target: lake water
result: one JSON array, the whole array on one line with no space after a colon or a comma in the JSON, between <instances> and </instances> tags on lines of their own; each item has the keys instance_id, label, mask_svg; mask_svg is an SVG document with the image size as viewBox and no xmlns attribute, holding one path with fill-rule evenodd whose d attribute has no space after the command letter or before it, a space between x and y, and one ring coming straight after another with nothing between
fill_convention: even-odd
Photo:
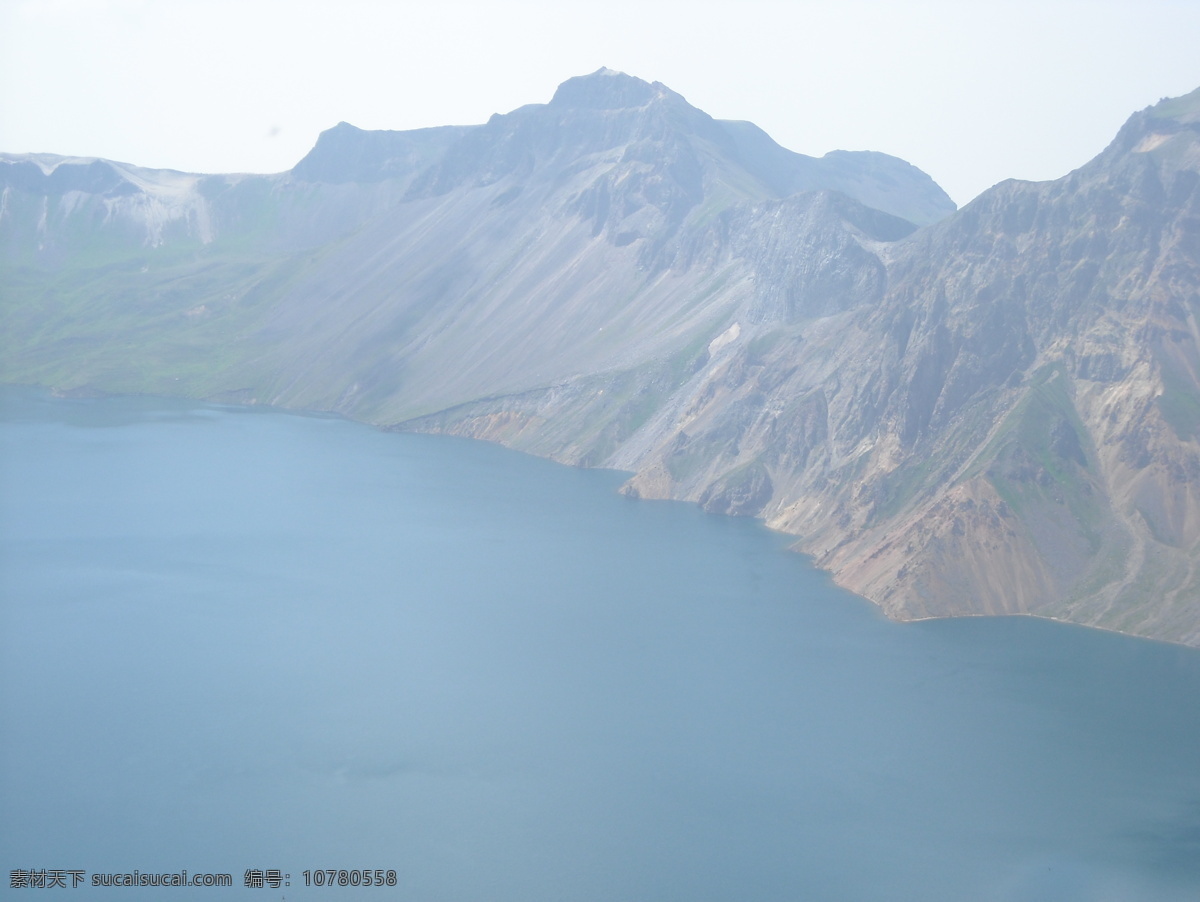
<instances>
[{"instance_id":1,"label":"lake water","mask_svg":"<svg viewBox=\"0 0 1200 902\"><path fill-rule=\"evenodd\" d=\"M488 445L443 438L387 434L336 419L147 399L63 400L5 389L0 440L0 858L4 870L175 871L232 873L236 888L59 889L51 899L391 899L436 902L852 900L1194 900L1200 897L1200 652L1024 618L894 624L832 583L755 522L704 515L691 505L634 501L615 494L621 474L565 468ZM305 869L395 869L395 888L305 888ZM286 888L243 889L246 869L277 869L291 878ZM4 881L0 896L43 898Z\"/></svg>"}]
</instances>

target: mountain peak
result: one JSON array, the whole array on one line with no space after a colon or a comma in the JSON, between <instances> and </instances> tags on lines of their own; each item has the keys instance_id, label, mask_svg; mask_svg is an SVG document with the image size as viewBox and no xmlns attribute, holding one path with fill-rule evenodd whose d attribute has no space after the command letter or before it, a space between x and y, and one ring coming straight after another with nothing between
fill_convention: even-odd
<instances>
[{"instance_id":1,"label":"mountain peak","mask_svg":"<svg viewBox=\"0 0 1200 902\"><path fill-rule=\"evenodd\" d=\"M641 79L603 66L591 74L570 78L559 86L550 102L550 106L589 109L620 109L641 107L656 97L671 93L665 86L656 82L652 84Z\"/></svg>"}]
</instances>

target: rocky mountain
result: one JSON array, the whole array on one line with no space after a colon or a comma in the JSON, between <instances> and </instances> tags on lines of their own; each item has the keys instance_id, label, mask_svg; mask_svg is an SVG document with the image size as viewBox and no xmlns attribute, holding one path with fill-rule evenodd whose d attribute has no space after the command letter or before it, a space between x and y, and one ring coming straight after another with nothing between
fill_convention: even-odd
<instances>
[{"instance_id":1,"label":"rocky mountain","mask_svg":"<svg viewBox=\"0 0 1200 902\"><path fill-rule=\"evenodd\" d=\"M713 509L761 515L773 526L802 536L798 544L846 585L898 617L1031 613L1200 645L1199 499L1200 341L1200 91L1136 114L1097 159L1055 183L1001 183L955 215L875 252L886 268L886 287L877 301L796 324L760 327L749 341L727 345L725 361L697 379L661 441L616 461L638 472L631 487L649 496L692 498Z\"/></svg>"},{"instance_id":2,"label":"rocky mountain","mask_svg":"<svg viewBox=\"0 0 1200 902\"><path fill-rule=\"evenodd\" d=\"M477 126L366 133L344 123L330 130L292 171L275 176L200 176L50 156L0 156L0 277L4 286L0 379L76 391L149 392L334 411L391 428L451 433L496 441L572 464L627 469L629 494L696 501L713 512L764 517L843 583L899 618L1025 612L1199 645L1200 427L1200 91L1137 113L1097 159L1055 183L1002 182L959 212L927 175L886 154L834 152L818 159L786 151L750 123L716 121L662 85L605 70L563 83L549 103L526 106Z\"/></svg>"}]
</instances>

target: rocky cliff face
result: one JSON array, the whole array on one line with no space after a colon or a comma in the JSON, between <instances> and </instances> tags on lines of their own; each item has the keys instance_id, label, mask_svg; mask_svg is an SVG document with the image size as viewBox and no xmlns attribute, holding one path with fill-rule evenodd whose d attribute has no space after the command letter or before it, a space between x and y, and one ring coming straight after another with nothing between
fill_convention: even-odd
<instances>
[{"instance_id":1,"label":"rocky cliff face","mask_svg":"<svg viewBox=\"0 0 1200 902\"><path fill-rule=\"evenodd\" d=\"M4 157L0 241L7 292L0 378L77 389L158 392L331 410L398 429L438 431L492 440L569 463L629 469L628 493L696 501L712 512L763 517L847 585L898 617L1027 612L1200 645L1200 589L1194 569L1200 538L1200 310L1200 93L1137 113L1100 157L1056 183L1002 183L959 212L925 174L885 154L837 152L818 159L787 152L750 124L715 121L663 86L605 70L563 84L549 104L527 106L478 126L394 134L332 128L293 172L269 177L158 174L107 162Z\"/></svg>"},{"instance_id":2,"label":"rocky cliff face","mask_svg":"<svg viewBox=\"0 0 1200 902\"><path fill-rule=\"evenodd\" d=\"M798 544L843 583L900 617L1006 613L1032 613L1197 644L1200 640L1200 586L1196 575L1200 462L1196 440L1200 393L1196 320L1200 291L1200 93L1136 114L1100 157L1058 182L1000 184L954 216L874 253L883 279L864 261L855 270L863 282L887 286L838 312L822 310L792 330L767 325L745 332L700 379L656 445L619 462L638 471L630 490L654 497L688 497L715 509L759 514L772 525L803 537ZM693 473L684 464L699 451L706 466ZM835 296L856 297L847 284Z\"/></svg>"}]
</instances>

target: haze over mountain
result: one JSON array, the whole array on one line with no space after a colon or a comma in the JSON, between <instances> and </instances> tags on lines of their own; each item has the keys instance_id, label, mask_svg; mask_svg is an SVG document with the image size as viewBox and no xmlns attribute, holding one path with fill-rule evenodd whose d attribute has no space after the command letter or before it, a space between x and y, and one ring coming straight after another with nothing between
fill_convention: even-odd
<instances>
[{"instance_id":1,"label":"haze over mountain","mask_svg":"<svg viewBox=\"0 0 1200 902\"><path fill-rule=\"evenodd\" d=\"M815 159L783 149L750 123L714 120L662 85L605 70L564 82L549 103L522 107L478 126L374 133L338 124L290 172L275 176L190 175L98 160L0 155L0 263L4 287L0 379L74 392L143 392L327 410L393 428L480 437L572 464L629 469L631 495L692 500L715 512L756 516L787 532L839 581L899 618L1025 612L1200 645L1200 489L1200 90L1135 114L1099 157L1055 183L1002 182L959 212L928 175L885 153L837 151Z\"/></svg>"}]
</instances>

